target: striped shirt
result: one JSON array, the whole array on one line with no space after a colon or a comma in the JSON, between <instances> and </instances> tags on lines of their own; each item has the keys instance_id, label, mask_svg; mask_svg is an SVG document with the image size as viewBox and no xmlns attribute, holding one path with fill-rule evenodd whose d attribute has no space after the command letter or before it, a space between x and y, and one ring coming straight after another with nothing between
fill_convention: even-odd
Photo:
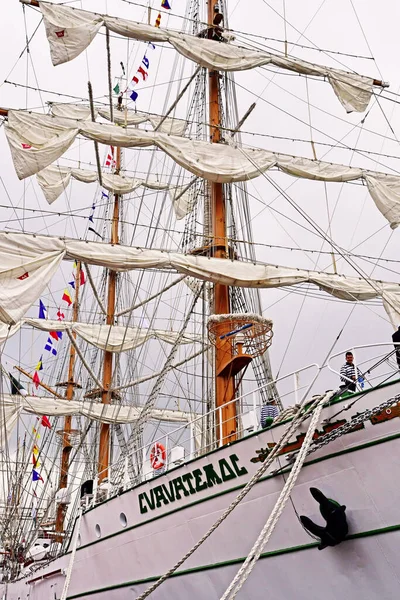
<instances>
[{"instance_id":1,"label":"striped shirt","mask_svg":"<svg viewBox=\"0 0 400 600\"><path fill-rule=\"evenodd\" d=\"M267 404L262 406L261 411L261 427L264 428L266 424L266 420L268 417L275 418L279 415L279 411L276 405L271 404Z\"/></svg>"},{"instance_id":2,"label":"striped shirt","mask_svg":"<svg viewBox=\"0 0 400 600\"><path fill-rule=\"evenodd\" d=\"M348 385L354 383L353 377L355 377L355 365L347 362L341 367L340 372L340 378L342 383L346 385ZM362 378L362 376L361 372L357 367L357 378Z\"/></svg>"}]
</instances>

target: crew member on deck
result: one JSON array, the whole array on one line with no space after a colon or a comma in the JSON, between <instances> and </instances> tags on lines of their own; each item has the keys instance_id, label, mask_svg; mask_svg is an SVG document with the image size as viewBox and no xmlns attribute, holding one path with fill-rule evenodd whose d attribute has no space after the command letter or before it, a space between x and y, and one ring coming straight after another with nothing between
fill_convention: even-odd
<instances>
[{"instance_id":1,"label":"crew member on deck","mask_svg":"<svg viewBox=\"0 0 400 600\"><path fill-rule=\"evenodd\" d=\"M262 406L261 411L261 427L264 428L269 427L272 423L274 419L279 415L279 411L276 405L271 403L267 403Z\"/></svg>"},{"instance_id":2,"label":"crew member on deck","mask_svg":"<svg viewBox=\"0 0 400 600\"><path fill-rule=\"evenodd\" d=\"M395 346L397 363L400 370L400 325L397 330L392 336L392 338L393 342L399 344Z\"/></svg>"},{"instance_id":3,"label":"crew member on deck","mask_svg":"<svg viewBox=\"0 0 400 600\"><path fill-rule=\"evenodd\" d=\"M340 374L342 385L339 387L344 391L345 389L352 392L356 392L356 380L363 381L363 377L359 369L357 367L357 377L356 374L356 368L354 364L354 358L352 352L348 351L345 356L347 362L340 368Z\"/></svg>"}]
</instances>

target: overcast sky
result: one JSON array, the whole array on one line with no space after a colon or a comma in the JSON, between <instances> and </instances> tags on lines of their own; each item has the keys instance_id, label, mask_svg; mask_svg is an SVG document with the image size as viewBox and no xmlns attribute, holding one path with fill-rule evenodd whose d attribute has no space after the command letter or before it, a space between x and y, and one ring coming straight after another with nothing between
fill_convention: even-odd
<instances>
[{"instance_id":1,"label":"overcast sky","mask_svg":"<svg viewBox=\"0 0 400 600\"><path fill-rule=\"evenodd\" d=\"M312 144L293 141L300 138L310 140L310 113L314 141L333 145L342 140L347 146L400 157L398 139L400 132L398 104L384 99L372 100L365 123L361 114L347 115L328 84L320 81L308 81L309 113L306 79L282 72L276 74L266 68L236 74L239 113L243 115L254 101L256 108L242 130L256 135L243 134L243 142L252 146L312 157ZM367 57L363 59L289 46L290 54L315 62L354 71L390 82L390 91L400 92L398 23L400 18L400 5L393 0L374 1L370 0L286 0L287 37L290 42ZM357 306L324 298L322 293L309 297L290 291L275 290L262 292L264 315L273 319L275 334L271 354L274 369L284 373L314 362L323 362L337 335L353 312L334 351L344 350L349 346L389 341L392 329L383 308L377 305ZM55 68L51 64L43 23L32 40L28 59L26 53L19 59L27 36L31 36L40 20L37 12L14 1L8 1L0 23L0 79L47 90L40 93L6 83L0 86L0 106L41 109L47 100L69 101L50 93L55 91L86 98L88 76L92 81L96 98L108 93L104 36L98 36L87 52L71 62ZM339 246L363 255L399 259L399 231L392 232L363 186L300 181L276 172L272 177L323 230L329 232ZM331 249L262 176L248 185L255 241L261 244L327 251ZM282 0L229 0L229 26L240 33L238 39L282 51L283 44L249 36L255 35L279 39L285 38ZM19 182L14 171L4 133L0 130L1 174L5 187L0 183L0 204L49 210L35 181ZM256 254L260 261L312 269L333 270L330 256L259 246ZM400 171L398 159L369 157L352 151L316 144L317 158L389 172ZM25 230L60 235L82 235L84 221L25 213ZM116 0L82 0L71 5L147 22L147 9ZM113 74L118 74L121 59L132 76L137 59L143 50L143 44L121 41L112 39ZM174 50L157 47L149 79L151 83L167 83L171 72L178 73ZM72 206L87 216L94 192L80 184L75 185L71 195L50 208L62 212ZM161 113L173 100L173 88L166 99L166 86L159 86L142 93L139 109ZM400 282L397 263L376 263L353 259L371 277ZM35 335L24 349L24 362L33 365L43 339ZM20 230L22 226L11 209L0 208L2 228ZM94 165L93 147L82 141L69 156L76 158L90 156ZM163 25L179 28L182 20L163 14ZM185 0L172 0L173 13L184 15ZM70 274L64 268L63 275L54 283L53 290L57 294ZM338 259L338 272L355 275L350 266ZM151 0L153 20L160 0ZM12 343L9 352L17 356L17 347ZM272 139L270 135L287 137L292 140ZM133 169L136 158L130 158L128 163ZM329 385L336 379L328 376L325 382ZM390 96L398 103L400 96ZM328 229L328 212L332 223Z\"/></svg>"}]
</instances>

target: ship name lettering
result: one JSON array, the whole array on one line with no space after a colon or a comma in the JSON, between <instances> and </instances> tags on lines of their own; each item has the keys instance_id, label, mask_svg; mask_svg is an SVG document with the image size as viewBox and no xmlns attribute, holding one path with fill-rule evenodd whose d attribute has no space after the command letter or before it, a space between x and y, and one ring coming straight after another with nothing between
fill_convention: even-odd
<instances>
[{"instance_id":1,"label":"ship name lettering","mask_svg":"<svg viewBox=\"0 0 400 600\"><path fill-rule=\"evenodd\" d=\"M208 464L203 467L184 474L171 480L166 484L159 485L155 487L148 492L143 492L138 496L140 513L143 514L182 499L184 497L190 496L209 488L220 485L226 482L244 475L248 473L247 469L243 466L239 466L239 458L235 453L226 458L219 459L218 465Z\"/></svg>"}]
</instances>

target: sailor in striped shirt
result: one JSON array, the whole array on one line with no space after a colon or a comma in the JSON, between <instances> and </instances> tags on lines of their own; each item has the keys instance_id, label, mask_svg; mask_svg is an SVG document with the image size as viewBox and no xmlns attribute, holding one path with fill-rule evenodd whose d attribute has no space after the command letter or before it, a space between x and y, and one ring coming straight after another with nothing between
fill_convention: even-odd
<instances>
[{"instance_id":1,"label":"sailor in striped shirt","mask_svg":"<svg viewBox=\"0 0 400 600\"><path fill-rule=\"evenodd\" d=\"M267 427L272 424L273 419L277 417L279 413L279 411L276 405L274 404L266 404L262 406L261 411L261 427L263 428Z\"/></svg>"},{"instance_id":2,"label":"sailor in striped shirt","mask_svg":"<svg viewBox=\"0 0 400 600\"><path fill-rule=\"evenodd\" d=\"M342 389L346 388L349 391L356 392L356 383L357 379L363 380L362 374L357 367L357 378L356 375L356 368L353 362L354 358L352 352L346 352L345 358L347 362L341 367L340 371L340 375L342 384L340 387Z\"/></svg>"}]
</instances>

